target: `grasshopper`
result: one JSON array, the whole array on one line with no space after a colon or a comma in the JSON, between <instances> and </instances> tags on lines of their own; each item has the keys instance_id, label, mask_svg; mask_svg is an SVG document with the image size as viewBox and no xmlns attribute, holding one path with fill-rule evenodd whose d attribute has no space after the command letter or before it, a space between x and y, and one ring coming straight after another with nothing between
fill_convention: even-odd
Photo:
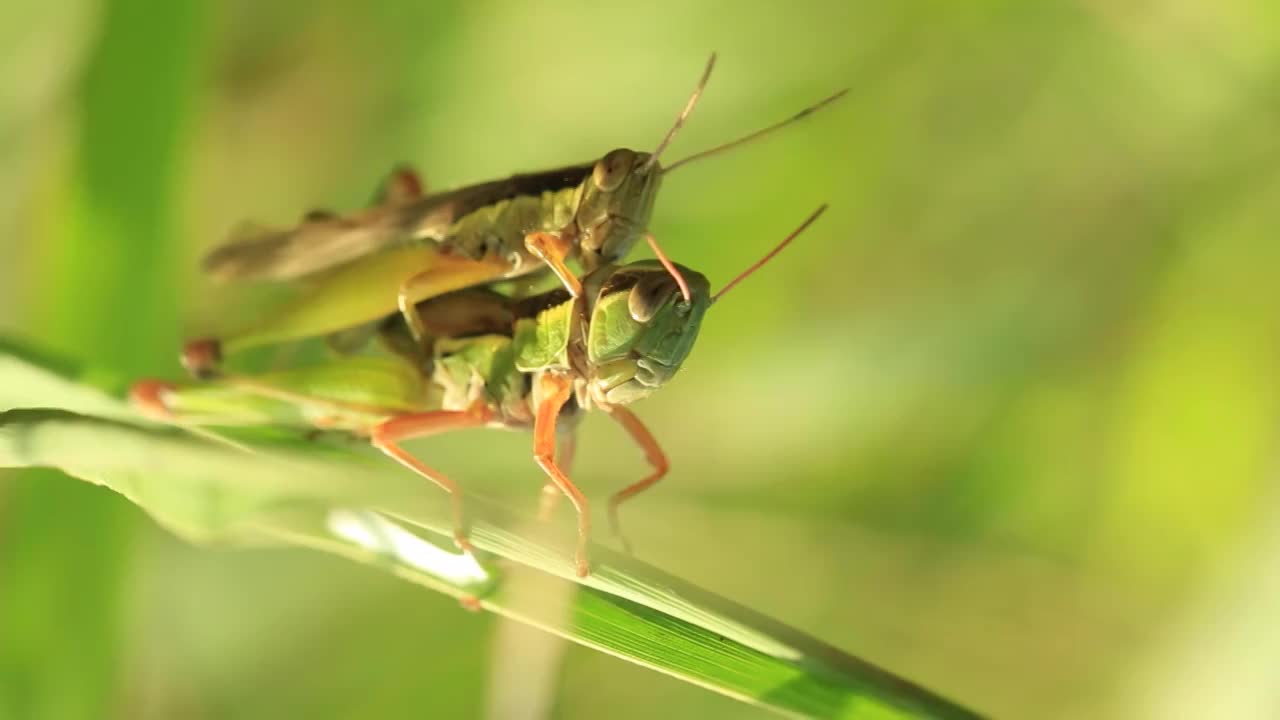
<instances>
[{"instance_id":1,"label":"grasshopper","mask_svg":"<svg viewBox=\"0 0 1280 720\"><path fill-rule=\"evenodd\" d=\"M666 257L619 266L605 264L583 277L584 292L575 298L562 287L530 298L513 299L484 288L471 288L424 301L416 307L420 323L431 332L429 345L419 345L401 316L393 313L382 327L391 355L336 358L324 364L251 376L230 375L184 387L157 380L138 381L130 393L135 405L154 418L189 426L264 424L339 430L363 437L388 456L451 494L454 540L463 551L471 552L463 519L462 492L456 482L402 449L401 441L460 429L482 427L533 430L533 457L548 479L548 485L568 497L577 513L576 573L584 577L589 573L588 546L591 529L589 502L567 475L577 420L582 412L598 407L619 423L644 452L652 473L612 495L608 505L610 525L619 536L618 507L660 480L670 468L664 451L640 419L625 407L662 387L675 375L691 351L707 310L723 295L781 251L825 210L824 204L772 250L713 295L705 275L678 266L690 292L687 300L670 271L674 266ZM557 431L564 442L557 459Z\"/></svg>"},{"instance_id":2,"label":"grasshopper","mask_svg":"<svg viewBox=\"0 0 1280 720\"><path fill-rule=\"evenodd\" d=\"M663 168L658 161L702 96L716 59L713 53L695 89L666 134L651 153L619 148L594 161L426 195L413 172L397 171L372 207L345 217L326 212L310 213L297 227L280 230L251 230L209 253L203 270L214 279L225 281L260 280L301 281L301 294L245 331L222 339L206 338L187 343L182 353L183 364L197 377L213 373L223 354L258 345L325 335L370 322L395 310L403 314L411 332L420 339L425 330L412 310L419 301L465 287L519 277L546 270L553 272L573 297L581 296L583 286L566 262L576 259L586 274L623 258L642 235L660 256L657 240L647 231L660 181L678 167L741 145L800 120L844 95L845 89L784 120L727 143L694 154ZM686 303L692 299L686 281L675 275Z\"/></svg>"}]
</instances>

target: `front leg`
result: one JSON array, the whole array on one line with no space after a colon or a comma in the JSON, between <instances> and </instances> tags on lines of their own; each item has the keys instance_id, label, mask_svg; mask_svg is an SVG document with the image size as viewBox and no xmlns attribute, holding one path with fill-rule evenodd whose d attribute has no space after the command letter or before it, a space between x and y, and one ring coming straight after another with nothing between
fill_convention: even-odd
<instances>
[{"instance_id":1,"label":"front leg","mask_svg":"<svg viewBox=\"0 0 1280 720\"><path fill-rule=\"evenodd\" d=\"M586 577L589 573L588 545L590 536L590 523L589 506L585 497L556 462L556 424L560 411L572 395L573 383L569 376L563 373L545 372L537 377L540 402L535 416L534 433L534 459L558 489L569 498L578 515L578 539L575 557L577 576Z\"/></svg>"},{"instance_id":2,"label":"front leg","mask_svg":"<svg viewBox=\"0 0 1280 720\"><path fill-rule=\"evenodd\" d=\"M577 447L576 425L566 433L562 434L559 439L558 456L558 463L562 470L567 474L571 473ZM539 520L546 522L551 519L559 500L563 495L551 480L547 480L543 485L540 496L538 516Z\"/></svg>"},{"instance_id":3,"label":"front leg","mask_svg":"<svg viewBox=\"0 0 1280 720\"><path fill-rule=\"evenodd\" d=\"M566 261L573 249L573 242L564 235L544 232L533 232L525 236L526 250L547 264L574 298L580 298L583 292L581 283L568 267Z\"/></svg>"}]
</instances>

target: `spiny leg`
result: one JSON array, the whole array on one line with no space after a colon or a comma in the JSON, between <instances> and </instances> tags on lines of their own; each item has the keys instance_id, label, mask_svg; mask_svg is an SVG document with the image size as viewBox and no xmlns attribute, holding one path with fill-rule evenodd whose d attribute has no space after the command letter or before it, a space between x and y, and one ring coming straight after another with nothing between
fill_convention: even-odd
<instances>
[{"instance_id":1,"label":"spiny leg","mask_svg":"<svg viewBox=\"0 0 1280 720\"><path fill-rule=\"evenodd\" d=\"M624 488L611 496L608 508L608 514L611 530L620 540L626 552L631 553L631 547L622 530L618 516L618 508L621 503L637 495L656 483L668 473L669 461L657 441L638 417L622 406L611 406L606 409L609 415L624 427L633 440L644 452L647 460L653 469L652 473L643 479Z\"/></svg>"},{"instance_id":2,"label":"spiny leg","mask_svg":"<svg viewBox=\"0 0 1280 720\"><path fill-rule=\"evenodd\" d=\"M450 494L451 500L455 542L460 549L470 553L473 549L467 538L463 520L462 495L459 486L448 477L414 457L398 445L400 441L427 436L443 432L485 426L493 417L493 412L486 406L478 403L467 411L436 411L399 416L383 422L373 428L370 434L370 441L373 446L412 471L428 479Z\"/></svg>"},{"instance_id":3,"label":"spiny leg","mask_svg":"<svg viewBox=\"0 0 1280 720\"><path fill-rule=\"evenodd\" d=\"M567 376L546 372L538 377L541 400L536 414L534 428L534 459L559 490L568 496L578 515L578 542L575 556L577 576L585 577L590 573L587 547L590 535L590 518L587 500L557 464L555 460L556 440L556 422L561 409L571 396L573 384Z\"/></svg>"},{"instance_id":4,"label":"spiny leg","mask_svg":"<svg viewBox=\"0 0 1280 720\"><path fill-rule=\"evenodd\" d=\"M572 248L572 243L567 239L559 235L545 232L533 232L525 236L525 245L530 252L548 265L574 298L582 297L582 284L568 267L565 262Z\"/></svg>"},{"instance_id":5,"label":"spiny leg","mask_svg":"<svg viewBox=\"0 0 1280 720\"><path fill-rule=\"evenodd\" d=\"M563 496L553 481L548 480L543 486L541 492L538 517L542 522L550 521L559 500ZM559 465L566 475L571 473L577 446L576 426L560 438L558 451Z\"/></svg>"}]
</instances>

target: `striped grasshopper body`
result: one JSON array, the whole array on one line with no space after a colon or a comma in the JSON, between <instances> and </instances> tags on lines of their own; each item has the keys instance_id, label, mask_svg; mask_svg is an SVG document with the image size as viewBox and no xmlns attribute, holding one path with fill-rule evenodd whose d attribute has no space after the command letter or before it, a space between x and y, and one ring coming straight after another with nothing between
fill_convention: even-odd
<instances>
[{"instance_id":1,"label":"striped grasshopper body","mask_svg":"<svg viewBox=\"0 0 1280 720\"><path fill-rule=\"evenodd\" d=\"M598 408L620 423L646 455L653 472L611 496L608 517L617 531L617 506L658 481L668 470L667 458L650 432L625 406L661 388L674 376L691 352L705 314L717 297L764 262L757 263L714 296L704 275L678 267L687 285L687 297L664 259L602 266L583 278L584 292L575 297L562 288L528 298L514 299L477 287L419 302L414 309L418 325L427 331L424 344L400 314L389 315L379 330L392 353L385 356L339 358L323 364L250 376L225 375L205 382L179 386L154 379L135 383L131 396L136 407L158 419L189 426L263 425L338 430L366 438L383 453L452 494L455 541L470 552L464 524L461 489L454 481L401 448L406 439L477 427L532 430L534 459L548 477L547 486L569 497L578 515L577 574L589 574L590 504L567 475L579 412ZM818 217L821 208L766 257L766 261ZM557 433L564 443L557 459Z\"/></svg>"},{"instance_id":2,"label":"striped grasshopper body","mask_svg":"<svg viewBox=\"0 0 1280 720\"><path fill-rule=\"evenodd\" d=\"M662 179L679 165L737 146L800 119L843 95L842 91L781 122L662 168L657 160L695 106L715 63L713 54L698 85L666 136L652 153L617 148L594 162L508 178L433 194L421 193L421 184L412 173L398 172L373 207L347 216L313 212L296 227L282 230L254 230L207 255L203 270L213 278L225 281L258 280L299 281L299 295L243 331L220 338L205 338L188 343L182 354L183 364L197 376L212 374L224 354L254 346L331 334L400 311L416 338L424 333L410 309L424 300L460 289L551 270L574 297L581 295L581 282L566 263L577 260L585 274L623 259L642 236L660 250L647 230Z\"/></svg>"}]
</instances>

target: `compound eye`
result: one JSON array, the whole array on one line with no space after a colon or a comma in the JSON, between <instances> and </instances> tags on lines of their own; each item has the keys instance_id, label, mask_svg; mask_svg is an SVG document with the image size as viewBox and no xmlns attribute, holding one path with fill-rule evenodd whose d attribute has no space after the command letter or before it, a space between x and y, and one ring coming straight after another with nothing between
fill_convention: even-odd
<instances>
[{"instance_id":1,"label":"compound eye","mask_svg":"<svg viewBox=\"0 0 1280 720\"><path fill-rule=\"evenodd\" d=\"M666 273L652 273L644 276L633 286L628 297L628 309L633 319L641 323L648 323L658 311L678 293L678 289Z\"/></svg>"},{"instance_id":2,"label":"compound eye","mask_svg":"<svg viewBox=\"0 0 1280 720\"><path fill-rule=\"evenodd\" d=\"M635 155L633 151L625 149L617 149L608 153L595 164L592 173L592 180L597 189L604 192L611 192L618 189L626 178L634 165Z\"/></svg>"}]
</instances>

